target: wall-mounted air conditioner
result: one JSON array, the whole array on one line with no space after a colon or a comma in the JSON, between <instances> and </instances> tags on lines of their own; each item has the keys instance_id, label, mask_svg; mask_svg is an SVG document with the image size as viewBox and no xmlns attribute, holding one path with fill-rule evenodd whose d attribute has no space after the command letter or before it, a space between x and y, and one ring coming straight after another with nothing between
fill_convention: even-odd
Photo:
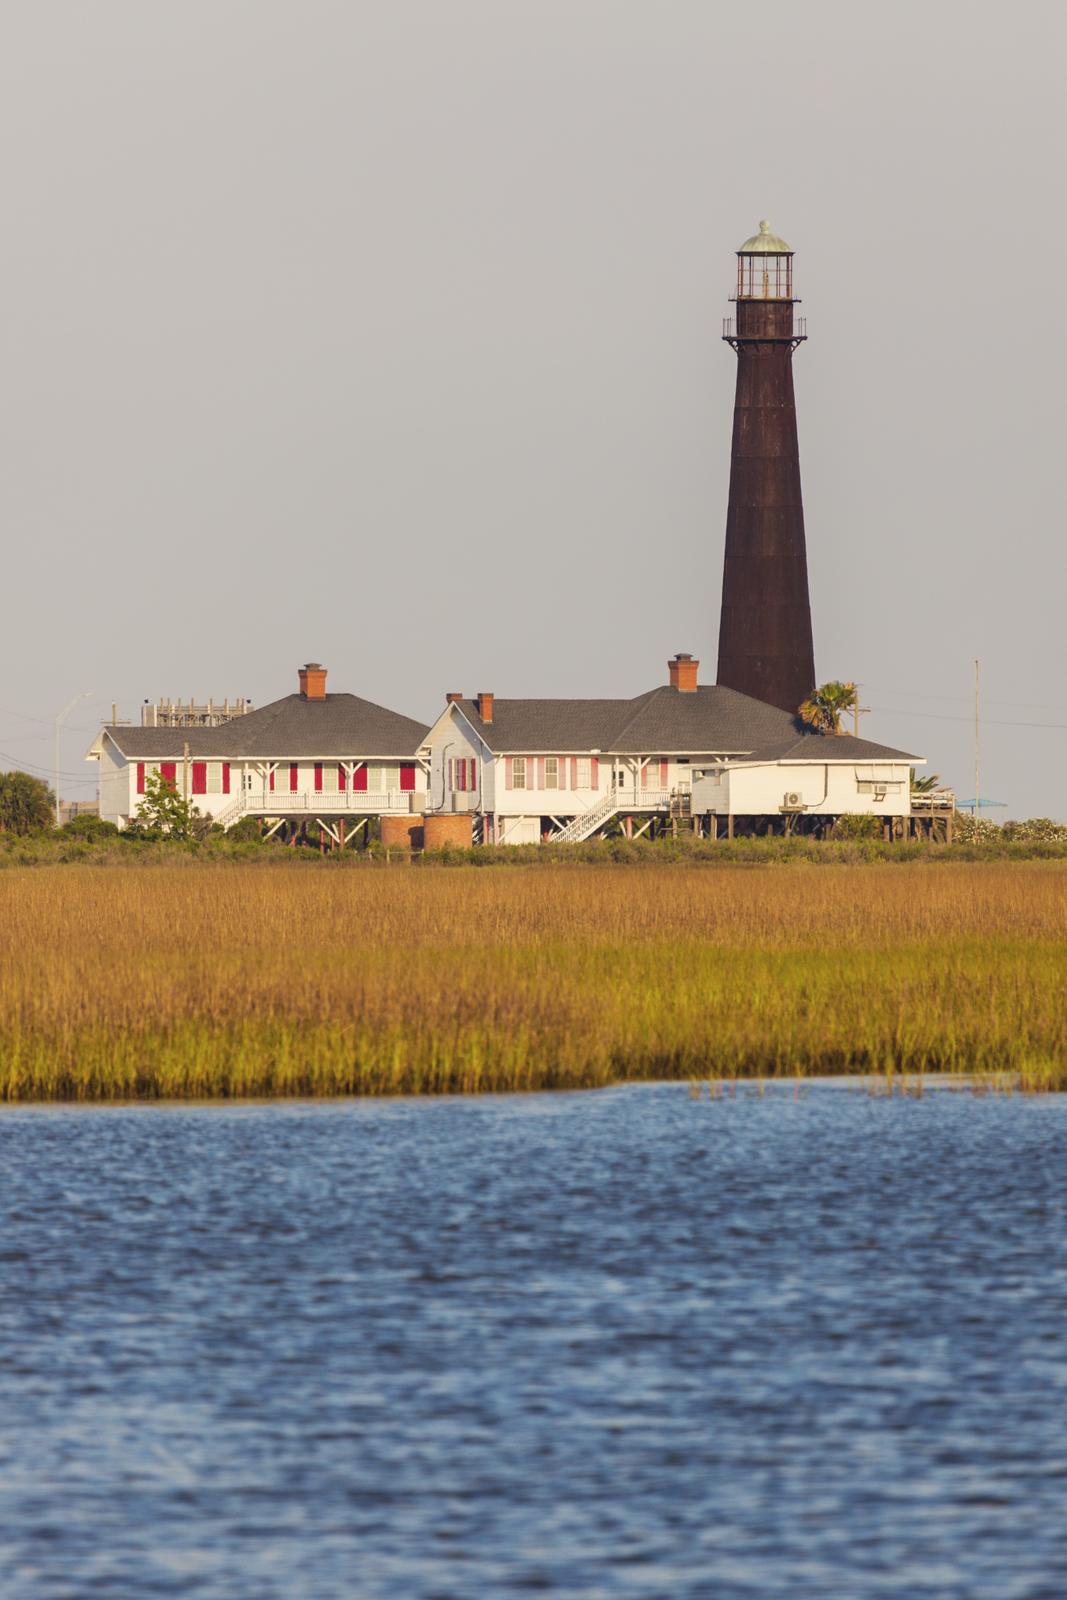
<instances>
[{"instance_id":1,"label":"wall-mounted air conditioner","mask_svg":"<svg viewBox=\"0 0 1067 1600\"><path fill-rule=\"evenodd\" d=\"M804 801L801 793L796 791L788 791L784 794L782 809L787 810L802 810L804 807Z\"/></svg>"}]
</instances>

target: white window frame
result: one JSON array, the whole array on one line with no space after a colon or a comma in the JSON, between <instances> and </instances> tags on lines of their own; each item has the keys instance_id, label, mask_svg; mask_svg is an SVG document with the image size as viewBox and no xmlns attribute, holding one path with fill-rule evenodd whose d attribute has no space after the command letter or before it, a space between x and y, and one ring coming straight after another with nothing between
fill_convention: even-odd
<instances>
[{"instance_id":1,"label":"white window frame","mask_svg":"<svg viewBox=\"0 0 1067 1600\"><path fill-rule=\"evenodd\" d=\"M544 758L545 764L545 772L544 785L545 789L559 789L561 785L560 780L561 772L560 767L561 761L566 759L555 756L547 756Z\"/></svg>"},{"instance_id":2,"label":"white window frame","mask_svg":"<svg viewBox=\"0 0 1067 1600\"><path fill-rule=\"evenodd\" d=\"M527 757L512 757L512 788L523 791L527 790Z\"/></svg>"}]
</instances>

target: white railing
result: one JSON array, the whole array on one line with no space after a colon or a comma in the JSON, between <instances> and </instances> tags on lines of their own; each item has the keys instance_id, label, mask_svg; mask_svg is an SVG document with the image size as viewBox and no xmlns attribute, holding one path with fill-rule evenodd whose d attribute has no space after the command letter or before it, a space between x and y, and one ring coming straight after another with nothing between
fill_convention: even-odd
<instances>
[{"instance_id":1,"label":"white railing","mask_svg":"<svg viewBox=\"0 0 1067 1600\"><path fill-rule=\"evenodd\" d=\"M670 805L671 791L667 789L644 788L639 786L610 786L595 803L548 836L547 842L556 843L581 842L588 838L617 812L645 809L663 809Z\"/></svg>"},{"instance_id":2,"label":"white railing","mask_svg":"<svg viewBox=\"0 0 1067 1600\"><path fill-rule=\"evenodd\" d=\"M212 817L212 821L225 829L241 818L245 813L245 798L243 794L239 794L235 799L231 800L230 804Z\"/></svg>"},{"instance_id":3,"label":"white railing","mask_svg":"<svg viewBox=\"0 0 1067 1600\"><path fill-rule=\"evenodd\" d=\"M638 786L618 786L615 791L618 810L658 809L668 805L671 797L671 789L645 787Z\"/></svg>"},{"instance_id":4,"label":"white railing","mask_svg":"<svg viewBox=\"0 0 1067 1600\"><path fill-rule=\"evenodd\" d=\"M280 817L294 814L334 816L341 814L374 815L382 813L408 814L412 812L414 795L408 790L369 791L271 792L258 788L246 791L212 819L226 828L245 815Z\"/></svg>"},{"instance_id":5,"label":"white railing","mask_svg":"<svg viewBox=\"0 0 1067 1600\"><path fill-rule=\"evenodd\" d=\"M617 791L613 788L609 788L601 799L596 803L548 836L548 842L553 843L581 842L589 837L594 831L611 817L618 809Z\"/></svg>"}]
</instances>

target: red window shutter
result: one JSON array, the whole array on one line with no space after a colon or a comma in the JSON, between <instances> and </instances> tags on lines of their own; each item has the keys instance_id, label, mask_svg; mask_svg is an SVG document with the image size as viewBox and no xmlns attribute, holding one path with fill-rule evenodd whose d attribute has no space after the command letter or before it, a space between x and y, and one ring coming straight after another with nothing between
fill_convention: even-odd
<instances>
[{"instance_id":1,"label":"red window shutter","mask_svg":"<svg viewBox=\"0 0 1067 1600\"><path fill-rule=\"evenodd\" d=\"M578 788L578 759L575 757L571 759L571 774L570 787L575 790Z\"/></svg>"},{"instance_id":2,"label":"red window shutter","mask_svg":"<svg viewBox=\"0 0 1067 1600\"><path fill-rule=\"evenodd\" d=\"M338 762L337 773L338 790L342 792L346 789L347 776L344 765Z\"/></svg>"},{"instance_id":3,"label":"red window shutter","mask_svg":"<svg viewBox=\"0 0 1067 1600\"><path fill-rule=\"evenodd\" d=\"M140 761L137 765L136 778L136 792L139 794L145 794L145 763Z\"/></svg>"},{"instance_id":4,"label":"red window shutter","mask_svg":"<svg viewBox=\"0 0 1067 1600\"><path fill-rule=\"evenodd\" d=\"M470 764L470 787L473 792L477 789L477 763L476 759L472 758Z\"/></svg>"},{"instance_id":5,"label":"red window shutter","mask_svg":"<svg viewBox=\"0 0 1067 1600\"><path fill-rule=\"evenodd\" d=\"M192 794L203 794L207 793L206 772L206 762L194 761L192 765Z\"/></svg>"},{"instance_id":6,"label":"red window shutter","mask_svg":"<svg viewBox=\"0 0 1067 1600\"><path fill-rule=\"evenodd\" d=\"M160 774L163 779L173 787L177 787L176 779L177 767L176 762L164 762L160 764Z\"/></svg>"},{"instance_id":7,"label":"red window shutter","mask_svg":"<svg viewBox=\"0 0 1067 1600\"><path fill-rule=\"evenodd\" d=\"M400 785L401 791L408 792L413 792L415 788L415 765L412 763L403 763L400 767Z\"/></svg>"},{"instance_id":8,"label":"red window shutter","mask_svg":"<svg viewBox=\"0 0 1067 1600\"><path fill-rule=\"evenodd\" d=\"M298 788L298 763L292 761L289 765L289 786L290 792L296 792Z\"/></svg>"},{"instance_id":9,"label":"red window shutter","mask_svg":"<svg viewBox=\"0 0 1067 1600\"><path fill-rule=\"evenodd\" d=\"M514 765L514 758L508 757L504 761L505 773L505 789L510 791L513 787Z\"/></svg>"},{"instance_id":10,"label":"red window shutter","mask_svg":"<svg viewBox=\"0 0 1067 1600\"><path fill-rule=\"evenodd\" d=\"M366 764L363 764L356 769L353 774L353 791L358 792L365 792L367 788L368 777Z\"/></svg>"},{"instance_id":11,"label":"red window shutter","mask_svg":"<svg viewBox=\"0 0 1067 1600\"><path fill-rule=\"evenodd\" d=\"M660 763L660 787L665 789L668 784L668 762L666 758L661 758Z\"/></svg>"},{"instance_id":12,"label":"red window shutter","mask_svg":"<svg viewBox=\"0 0 1067 1600\"><path fill-rule=\"evenodd\" d=\"M539 790L544 789L544 757L536 757L537 775L536 783Z\"/></svg>"},{"instance_id":13,"label":"red window shutter","mask_svg":"<svg viewBox=\"0 0 1067 1600\"><path fill-rule=\"evenodd\" d=\"M591 787L594 791L599 789L599 760L593 756L590 760Z\"/></svg>"},{"instance_id":14,"label":"red window shutter","mask_svg":"<svg viewBox=\"0 0 1067 1600\"><path fill-rule=\"evenodd\" d=\"M314 765L314 788L315 792L321 792L323 785L323 764L317 761Z\"/></svg>"},{"instance_id":15,"label":"red window shutter","mask_svg":"<svg viewBox=\"0 0 1067 1600\"><path fill-rule=\"evenodd\" d=\"M272 793L275 789L275 781L276 773L273 769L269 774L269 789Z\"/></svg>"},{"instance_id":16,"label":"red window shutter","mask_svg":"<svg viewBox=\"0 0 1067 1600\"><path fill-rule=\"evenodd\" d=\"M230 793L230 764L226 762L221 763L222 791L225 795Z\"/></svg>"}]
</instances>

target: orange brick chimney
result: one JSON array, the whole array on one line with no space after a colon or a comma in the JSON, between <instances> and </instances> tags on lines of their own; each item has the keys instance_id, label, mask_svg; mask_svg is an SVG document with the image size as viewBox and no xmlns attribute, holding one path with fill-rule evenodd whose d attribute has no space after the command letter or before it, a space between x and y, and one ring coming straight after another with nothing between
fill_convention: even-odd
<instances>
[{"instance_id":1,"label":"orange brick chimney","mask_svg":"<svg viewBox=\"0 0 1067 1600\"><path fill-rule=\"evenodd\" d=\"M668 662L670 687L685 693L697 692L697 679L699 661L686 652L679 652Z\"/></svg>"},{"instance_id":2,"label":"orange brick chimney","mask_svg":"<svg viewBox=\"0 0 1067 1600\"><path fill-rule=\"evenodd\" d=\"M494 694L489 692L479 692L477 698L479 718L485 723L492 724L493 718Z\"/></svg>"},{"instance_id":3,"label":"orange brick chimney","mask_svg":"<svg viewBox=\"0 0 1067 1600\"><path fill-rule=\"evenodd\" d=\"M464 697L462 692L448 692L446 695L446 704L452 704L460 702Z\"/></svg>"},{"instance_id":4,"label":"orange brick chimney","mask_svg":"<svg viewBox=\"0 0 1067 1600\"><path fill-rule=\"evenodd\" d=\"M308 663L299 669L299 687L301 695L309 700L326 700L326 687L327 669L318 663Z\"/></svg>"}]
</instances>

